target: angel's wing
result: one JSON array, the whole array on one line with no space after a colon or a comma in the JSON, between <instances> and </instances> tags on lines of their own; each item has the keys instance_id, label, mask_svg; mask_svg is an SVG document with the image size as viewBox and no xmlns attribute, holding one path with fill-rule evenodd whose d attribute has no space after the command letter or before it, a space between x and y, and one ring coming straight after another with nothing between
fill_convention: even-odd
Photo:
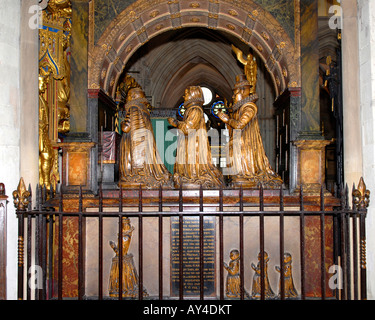
<instances>
[{"instance_id":1,"label":"angel's wing","mask_svg":"<svg viewBox=\"0 0 375 320\"><path fill-rule=\"evenodd\" d=\"M244 65L248 64L247 63L247 61L243 56L243 52L239 49L233 45L232 44L232 49L235 53L237 58L239 61L240 62Z\"/></svg>"}]
</instances>

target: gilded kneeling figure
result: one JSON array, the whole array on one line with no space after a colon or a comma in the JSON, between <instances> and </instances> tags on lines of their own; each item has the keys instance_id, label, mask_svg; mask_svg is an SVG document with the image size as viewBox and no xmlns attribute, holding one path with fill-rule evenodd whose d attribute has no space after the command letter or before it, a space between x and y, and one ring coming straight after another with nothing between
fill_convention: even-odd
<instances>
[{"instance_id":1,"label":"gilded kneeling figure","mask_svg":"<svg viewBox=\"0 0 375 320\"><path fill-rule=\"evenodd\" d=\"M233 112L231 116L221 112L218 113L219 118L229 127L230 135L227 152L227 164L229 173L231 177L232 187L257 188L260 184L265 188L279 188L283 182L279 175L272 170L267 157L265 153L259 127L257 115L257 106L255 103L258 98L256 94L250 94L251 90L251 85L244 75L240 75L236 77L236 83L233 92Z\"/></svg>"}]
</instances>

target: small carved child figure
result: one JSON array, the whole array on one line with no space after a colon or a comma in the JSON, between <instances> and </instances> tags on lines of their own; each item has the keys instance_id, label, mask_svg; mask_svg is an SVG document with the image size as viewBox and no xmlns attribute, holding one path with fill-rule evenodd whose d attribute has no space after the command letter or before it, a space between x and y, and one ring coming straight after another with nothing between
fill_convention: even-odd
<instances>
[{"instance_id":1,"label":"small carved child figure","mask_svg":"<svg viewBox=\"0 0 375 320\"><path fill-rule=\"evenodd\" d=\"M252 264L251 262L251 266L255 273L253 277L252 296L252 298L259 299L261 298L261 253L259 253L258 256L258 262L256 267L253 262ZM264 252L264 297L267 299L271 299L275 297L275 295L273 291L269 282L268 275L268 264L269 258L267 252Z\"/></svg>"},{"instance_id":2,"label":"small carved child figure","mask_svg":"<svg viewBox=\"0 0 375 320\"><path fill-rule=\"evenodd\" d=\"M235 249L230 252L230 258L231 260L228 265L224 262L224 267L228 272L226 284L226 294L228 298L240 298L241 294L240 276L239 272L240 270L240 266L239 262L240 258L240 254L238 250Z\"/></svg>"},{"instance_id":3,"label":"small carved child figure","mask_svg":"<svg viewBox=\"0 0 375 320\"><path fill-rule=\"evenodd\" d=\"M298 292L295 288L292 275L292 257L290 253L284 253L284 259L283 257L284 267L284 289L285 297L288 298L295 298L298 296ZM281 280L280 278L279 287L279 296L281 296ZM281 269L279 266L275 266L276 271L277 271L281 273Z\"/></svg>"}]
</instances>

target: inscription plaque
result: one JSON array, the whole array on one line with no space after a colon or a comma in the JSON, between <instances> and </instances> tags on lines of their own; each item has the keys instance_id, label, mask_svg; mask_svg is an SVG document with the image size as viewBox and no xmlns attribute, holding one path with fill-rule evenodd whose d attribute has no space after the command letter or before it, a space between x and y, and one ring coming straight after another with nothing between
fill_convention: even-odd
<instances>
[{"instance_id":1,"label":"inscription plaque","mask_svg":"<svg viewBox=\"0 0 375 320\"><path fill-rule=\"evenodd\" d=\"M189 297L196 297L200 295L200 242L199 217L195 216L183 217L183 295ZM203 263L204 295L209 297L216 295L215 268L215 217L204 217L203 230L204 237L203 246ZM179 281L180 260L179 251L179 217L171 217L171 296L178 296L180 284Z\"/></svg>"}]
</instances>

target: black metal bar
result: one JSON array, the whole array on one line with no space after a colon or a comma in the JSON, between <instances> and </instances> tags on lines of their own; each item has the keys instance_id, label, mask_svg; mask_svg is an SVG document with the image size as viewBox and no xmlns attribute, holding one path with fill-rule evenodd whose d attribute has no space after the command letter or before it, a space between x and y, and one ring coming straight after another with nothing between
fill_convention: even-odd
<instances>
[{"instance_id":1,"label":"black metal bar","mask_svg":"<svg viewBox=\"0 0 375 320\"><path fill-rule=\"evenodd\" d=\"M79 235L78 248L78 300L82 300L84 295L84 270L83 253L84 255L83 248L83 211L83 205L82 186L80 186L79 191L79 207L78 228Z\"/></svg>"},{"instance_id":2,"label":"black metal bar","mask_svg":"<svg viewBox=\"0 0 375 320\"><path fill-rule=\"evenodd\" d=\"M243 188L241 184L239 192L239 209L240 213L239 218L239 236L240 244L239 242L240 248L240 299L244 301L244 256L244 237L243 222L244 218L243 213L242 213L244 209L243 198Z\"/></svg>"},{"instance_id":3,"label":"black metal bar","mask_svg":"<svg viewBox=\"0 0 375 320\"><path fill-rule=\"evenodd\" d=\"M265 300L265 248L264 227L264 214L262 213L264 209L263 186L261 184L259 190L260 212L261 210L260 217L260 240L259 238L260 244L260 275L261 293L260 298L261 300Z\"/></svg>"},{"instance_id":4,"label":"black metal bar","mask_svg":"<svg viewBox=\"0 0 375 320\"><path fill-rule=\"evenodd\" d=\"M139 227L138 225L139 231L139 240L138 238L139 246L139 300L143 300L143 219L142 215L143 209L143 196L142 187L140 184L139 191L139 217L138 222L139 220Z\"/></svg>"},{"instance_id":5,"label":"black metal bar","mask_svg":"<svg viewBox=\"0 0 375 320\"><path fill-rule=\"evenodd\" d=\"M203 214L199 214L199 241L200 246L199 250L200 254L200 258L199 262L200 268L200 300L204 300L204 231L203 227L204 223L204 218Z\"/></svg>"},{"instance_id":6,"label":"black metal bar","mask_svg":"<svg viewBox=\"0 0 375 320\"><path fill-rule=\"evenodd\" d=\"M199 211L201 212L199 216L199 250L200 256L199 260L200 270L200 300L204 300L204 232L203 225L204 227L203 206L203 189L202 185L200 185L199 198Z\"/></svg>"},{"instance_id":7,"label":"black metal bar","mask_svg":"<svg viewBox=\"0 0 375 320\"><path fill-rule=\"evenodd\" d=\"M300 251L301 267L300 265L301 273L301 300L305 300L306 296L305 289L305 219L304 206L303 191L303 187L301 184L300 189Z\"/></svg>"},{"instance_id":8,"label":"black metal bar","mask_svg":"<svg viewBox=\"0 0 375 320\"><path fill-rule=\"evenodd\" d=\"M353 270L354 296L354 300L358 300L358 292L359 284L358 279L359 281L358 274L358 229L357 224L358 214L354 213L352 218L353 224L353 236L352 240L353 250Z\"/></svg>"},{"instance_id":9,"label":"black metal bar","mask_svg":"<svg viewBox=\"0 0 375 320\"><path fill-rule=\"evenodd\" d=\"M63 194L62 187L60 191L59 206L59 225L58 246L58 300L62 300L63 292Z\"/></svg>"},{"instance_id":10,"label":"black metal bar","mask_svg":"<svg viewBox=\"0 0 375 320\"><path fill-rule=\"evenodd\" d=\"M245 295L244 282L244 270L245 272L244 265L244 218L243 214L240 213L239 221L240 231L239 229L240 235L239 233L240 241L240 299L243 300L244 300Z\"/></svg>"},{"instance_id":11,"label":"black metal bar","mask_svg":"<svg viewBox=\"0 0 375 320\"><path fill-rule=\"evenodd\" d=\"M28 213L27 216L27 278L29 283L30 279L29 275L31 271L31 251L32 231L32 218L30 213ZM27 300L31 300L31 287L29 284L27 287Z\"/></svg>"},{"instance_id":12,"label":"black metal bar","mask_svg":"<svg viewBox=\"0 0 375 320\"><path fill-rule=\"evenodd\" d=\"M28 276L31 271L31 267L32 253L31 251L32 247L32 242L31 244L32 238L32 217L31 213L32 203L31 205L32 199L32 192L30 184L28 190L30 194L28 198L29 204L28 202L28 207L27 212L28 210L27 217L27 274ZM27 293L27 300L31 300L31 286L29 285L26 287L28 288Z\"/></svg>"},{"instance_id":13,"label":"black metal bar","mask_svg":"<svg viewBox=\"0 0 375 320\"><path fill-rule=\"evenodd\" d=\"M123 214L122 216L123 208L123 190L121 184L120 186L119 200L118 231L118 252L119 276L119 297L118 297L120 301L122 300L123 282L123 249L122 251L123 243Z\"/></svg>"},{"instance_id":14,"label":"black metal bar","mask_svg":"<svg viewBox=\"0 0 375 320\"><path fill-rule=\"evenodd\" d=\"M350 226L350 217L349 212L346 216L345 231L346 235L345 240L346 238L346 261L348 274L347 277L347 299L350 300L352 299L352 284L351 280L352 276L351 259L351 255L350 230L349 232Z\"/></svg>"},{"instance_id":15,"label":"black metal bar","mask_svg":"<svg viewBox=\"0 0 375 320\"><path fill-rule=\"evenodd\" d=\"M118 295L119 300L122 300L123 296L123 249L122 251L123 245L123 220L125 218L121 215L122 211L122 200L120 203L120 212L118 222L118 231L119 229L118 236L118 254L119 274L119 288L118 292L119 296ZM121 194L121 199L122 197L122 192Z\"/></svg>"},{"instance_id":16,"label":"black metal bar","mask_svg":"<svg viewBox=\"0 0 375 320\"><path fill-rule=\"evenodd\" d=\"M346 199L345 208L346 212L345 217L345 245L346 253L345 251L346 260L347 280L346 285L347 283L347 299L350 300L352 299L351 286L351 272L352 274L351 265L351 261L350 234L349 230L350 226L350 219L349 194L349 189L347 184L346 187L345 191L346 195Z\"/></svg>"},{"instance_id":17,"label":"black metal bar","mask_svg":"<svg viewBox=\"0 0 375 320\"><path fill-rule=\"evenodd\" d=\"M183 210L183 197L182 184L180 184L179 191L179 211L182 212Z\"/></svg>"},{"instance_id":18,"label":"black metal bar","mask_svg":"<svg viewBox=\"0 0 375 320\"><path fill-rule=\"evenodd\" d=\"M183 286L183 240L183 219L184 219L182 214L180 214L179 217L179 282L179 299L182 300L184 299Z\"/></svg>"},{"instance_id":19,"label":"black metal bar","mask_svg":"<svg viewBox=\"0 0 375 320\"><path fill-rule=\"evenodd\" d=\"M367 211L363 210L364 211L360 211L360 234L361 250L360 248L361 256L361 267L360 271L361 279L361 300L367 300L367 284L366 263L366 225L365 220Z\"/></svg>"},{"instance_id":20,"label":"black metal bar","mask_svg":"<svg viewBox=\"0 0 375 320\"><path fill-rule=\"evenodd\" d=\"M222 267L224 264L224 224L223 215L220 215L219 218L219 260L220 285L220 300L224 300L224 268ZM219 211L222 212L224 211L223 191L223 187L224 186L220 185L219 196Z\"/></svg>"},{"instance_id":21,"label":"black metal bar","mask_svg":"<svg viewBox=\"0 0 375 320\"><path fill-rule=\"evenodd\" d=\"M55 216L51 214L50 213L48 221L49 231L48 237L49 241L48 246L48 299L51 299L53 296L53 268L54 248L53 244L54 234L54 222Z\"/></svg>"},{"instance_id":22,"label":"black metal bar","mask_svg":"<svg viewBox=\"0 0 375 320\"><path fill-rule=\"evenodd\" d=\"M334 265L339 266L339 261L340 249L339 245L340 241L339 222L339 219L337 214L336 214L334 215L333 216L333 249L334 261ZM340 282L340 286L336 286L335 291L335 296L338 301L340 298L340 292L341 284ZM338 270L338 281L340 281L342 274L341 276L341 271Z\"/></svg>"},{"instance_id":23,"label":"black metal bar","mask_svg":"<svg viewBox=\"0 0 375 320\"><path fill-rule=\"evenodd\" d=\"M180 184L179 193L179 213L180 211L179 218L179 299L182 300L184 299L183 286L183 234L183 216L182 211L183 213L183 199L182 184Z\"/></svg>"},{"instance_id":24,"label":"black metal bar","mask_svg":"<svg viewBox=\"0 0 375 320\"><path fill-rule=\"evenodd\" d=\"M158 220L159 224L159 300L163 300L163 216L161 213ZM159 191L159 213L163 212L163 192L162 187L160 184Z\"/></svg>"},{"instance_id":25,"label":"black metal bar","mask_svg":"<svg viewBox=\"0 0 375 320\"><path fill-rule=\"evenodd\" d=\"M285 299L285 274L284 268L285 270L284 261L284 254L285 248L284 250L285 245L284 240L284 212L283 214L284 208L284 194L282 186L281 185L280 192L280 219L279 223L280 233L280 254L279 252L280 258L280 289L279 291L280 299L283 300Z\"/></svg>"},{"instance_id":26,"label":"black metal bar","mask_svg":"<svg viewBox=\"0 0 375 320\"><path fill-rule=\"evenodd\" d=\"M343 285L341 293L341 299L346 301L347 297L347 274L346 253L346 240L345 238L346 234L344 230L345 230L345 214L343 211L340 215L341 242L341 269L343 272L342 276L343 274L342 281L343 281L342 285Z\"/></svg>"},{"instance_id":27,"label":"black metal bar","mask_svg":"<svg viewBox=\"0 0 375 320\"><path fill-rule=\"evenodd\" d=\"M42 236L41 232L42 227L41 220L42 222L41 203L41 189L37 185L36 192L36 207L38 211L36 214L35 221L35 253L35 264L39 266L42 266ZM36 296L36 300L42 300L42 290L38 289Z\"/></svg>"},{"instance_id":28,"label":"black metal bar","mask_svg":"<svg viewBox=\"0 0 375 320\"><path fill-rule=\"evenodd\" d=\"M320 225L321 251L321 296L322 300L326 300L326 284L325 286L326 279L326 275L325 264L326 260L325 253L325 227L324 200L324 190L322 185L320 195L320 211L321 209L320 218Z\"/></svg>"},{"instance_id":29,"label":"black metal bar","mask_svg":"<svg viewBox=\"0 0 375 320\"><path fill-rule=\"evenodd\" d=\"M41 250L42 258L41 257L42 264L41 264L43 272L42 279L43 279L42 283L43 283L41 291L41 294L42 300L46 300L47 296L46 297L47 285L47 235L47 228L46 224L47 216L42 214L41 219L41 228L42 246Z\"/></svg>"},{"instance_id":30,"label":"black metal bar","mask_svg":"<svg viewBox=\"0 0 375 320\"><path fill-rule=\"evenodd\" d=\"M24 298L23 286L24 284L24 211L17 210L18 222L18 300L23 300Z\"/></svg>"},{"instance_id":31,"label":"black metal bar","mask_svg":"<svg viewBox=\"0 0 375 320\"><path fill-rule=\"evenodd\" d=\"M99 293L98 298L99 300L103 300L103 195L102 184L100 184L99 189L99 216L98 227L99 227L98 231L99 235L98 240L99 255L98 268L99 272L98 276L99 288L98 287Z\"/></svg>"}]
</instances>

